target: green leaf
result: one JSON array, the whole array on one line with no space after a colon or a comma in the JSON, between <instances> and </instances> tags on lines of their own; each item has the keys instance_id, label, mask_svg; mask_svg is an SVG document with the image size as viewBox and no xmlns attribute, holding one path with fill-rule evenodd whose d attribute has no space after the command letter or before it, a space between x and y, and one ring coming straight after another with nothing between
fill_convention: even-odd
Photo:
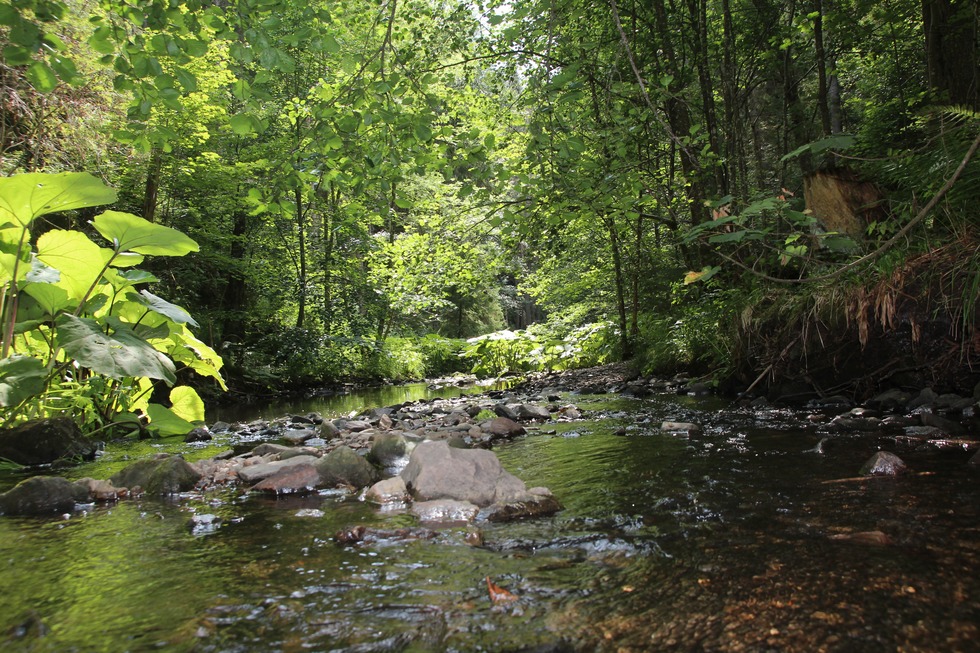
<instances>
[{"instance_id":1,"label":"green leaf","mask_svg":"<svg viewBox=\"0 0 980 653\"><path fill-rule=\"evenodd\" d=\"M162 436L183 435L188 433L195 428L194 424L187 421L178 416L170 409L158 404L151 403L147 407L146 411L150 421L149 428L157 432Z\"/></svg>"},{"instance_id":2,"label":"green leaf","mask_svg":"<svg viewBox=\"0 0 980 653\"><path fill-rule=\"evenodd\" d=\"M5 407L15 406L28 399L40 393L44 390L47 374L47 370L43 362L35 358L18 354L15 354L7 358L0 360L0 406Z\"/></svg>"},{"instance_id":3,"label":"green leaf","mask_svg":"<svg viewBox=\"0 0 980 653\"><path fill-rule=\"evenodd\" d=\"M256 132L256 130L253 117L247 114L236 114L230 118L229 123L234 133L240 136L246 136Z\"/></svg>"},{"instance_id":4,"label":"green leaf","mask_svg":"<svg viewBox=\"0 0 980 653\"><path fill-rule=\"evenodd\" d=\"M189 324L195 327L199 326L187 311L181 307L171 303L153 294L146 290L142 290L139 295L133 295L134 298L149 309L166 317L174 322L181 324Z\"/></svg>"},{"instance_id":5,"label":"green leaf","mask_svg":"<svg viewBox=\"0 0 980 653\"><path fill-rule=\"evenodd\" d=\"M174 229L150 222L133 214L115 211L106 211L95 218L92 224L103 237L114 244L116 252L130 251L145 255L174 256L182 256L188 253L199 251L199 246L193 239Z\"/></svg>"},{"instance_id":6,"label":"green leaf","mask_svg":"<svg viewBox=\"0 0 980 653\"><path fill-rule=\"evenodd\" d=\"M37 217L51 213L112 203L116 200L116 193L90 174L65 172L56 174L34 173L21 174L0 179L0 225L12 221L24 227L28 226Z\"/></svg>"},{"instance_id":7,"label":"green leaf","mask_svg":"<svg viewBox=\"0 0 980 653\"><path fill-rule=\"evenodd\" d=\"M204 402L193 388L188 386L178 386L173 388L170 394L170 398L172 410L177 416L190 422L203 422L205 419L205 409Z\"/></svg>"},{"instance_id":8,"label":"green leaf","mask_svg":"<svg viewBox=\"0 0 980 653\"><path fill-rule=\"evenodd\" d=\"M93 371L113 378L142 377L164 380L172 384L176 382L175 369L173 363L130 329L117 322L111 334L105 334L103 325L93 319L62 315L57 320L57 339L64 352L80 365Z\"/></svg>"},{"instance_id":9,"label":"green leaf","mask_svg":"<svg viewBox=\"0 0 980 653\"><path fill-rule=\"evenodd\" d=\"M35 300L49 316L55 316L60 312L74 306L69 297L67 292L61 287L48 283L33 283L28 285L24 288L24 292Z\"/></svg>"},{"instance_id":10,"label":"green leaf","mask_svg":"<svg viewBox=\"0 0 980 653\"><path fill-rule=\"evenodd\" d=\"M66 289L72 299L82 300L100 276L105 264L100 248L81 232L64 230L52 230L42 235L37 241L37 259L46 265L59 271L61 278L58 285Z\"/></svg>"}]
</instances>

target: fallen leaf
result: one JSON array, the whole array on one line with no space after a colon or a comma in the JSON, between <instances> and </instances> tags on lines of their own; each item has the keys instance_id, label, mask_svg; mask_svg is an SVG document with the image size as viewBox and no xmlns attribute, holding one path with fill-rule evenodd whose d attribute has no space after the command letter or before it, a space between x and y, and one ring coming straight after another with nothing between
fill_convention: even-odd
<instances>
[{"instance_id":1,"label":"fallen leaf","mask_svg":"<svg viewBox=\"0 0 980 653\"><path fill-rule=\"evenodd\" d=\"M489 596L494 605L511 603L517 600L519 598L509 591L500 587L492 582L488 575L485 579L488 588Z\"/></svg>"}]
</instances>

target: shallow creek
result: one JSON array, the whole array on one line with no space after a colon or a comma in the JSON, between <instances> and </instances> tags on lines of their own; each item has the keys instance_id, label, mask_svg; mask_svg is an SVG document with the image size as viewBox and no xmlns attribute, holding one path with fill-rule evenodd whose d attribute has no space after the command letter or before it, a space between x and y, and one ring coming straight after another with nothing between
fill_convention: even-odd
<instances>
[{"instance_id":1,"label":"shallow creek","mask_svg":"<svg viewBox=\"0 0 980 653\"><path fill-rule=\"evenodd\" d=\"M548 486L566 507L552 518L505 524L481 524L484 546L467 545L465 528L442 528L434 539L396 539L340 547L333 535L358 523L388 530L415 524L406 514L383 514L354 497L334 494L275 500L247 496L240 490L163 502L145 499L92 508L66 519L0 518L0 650L9 651L622 651L976 651L980 640L980 536L978 472L966 463L970 452L902 449L893 440L866 435L828 434L793 412L735 410L719 399L666 395L645 399L565 395L586 413L586 421L543 425L528 436L494 449L506 468L529 484ZM112 448L101 460L69 471L69 477L106 476L149 451L180 451L193 461L230 446L220 440L205 446L160 442ZM899 453L915 474L900 478L853 479L864 461L880 447ZM425 388L417 385L413 396L350 398L339 404L270 407L264 416L318 409L329 416L364 407L414 399ZM682 436L658 430L662 420L699 422L703 432ZM517 596L517 601L492 604L485 578ZM192 528L192 517L217 515L218 526Z\"/></svg>"}]
</instances>

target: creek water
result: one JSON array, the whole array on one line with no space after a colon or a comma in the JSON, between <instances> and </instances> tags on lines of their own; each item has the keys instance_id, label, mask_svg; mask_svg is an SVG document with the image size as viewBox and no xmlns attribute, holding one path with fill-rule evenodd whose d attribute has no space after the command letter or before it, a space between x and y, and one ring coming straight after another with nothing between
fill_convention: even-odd
<instances>
[{"instance_id":1,"label":"creek water","mask_svg":"<svg viewBox=\"0 0 980 653\"><path fill-rule=\"evenodd\" d=\"M826 433L791 411L743 411L716 399L667 395L644 399L572 395L562 398L586 411L587 421L543 425L528 436L494 449L507 469L532 485L547 485L565 506L552 518L482 525L483 546L469 546L464 527L439 528L433 538L397 538L340 546L333 535L358 523L385 530L416 525L406 514L383 513L354 497L333 493L277 500L249 496L240 490L184 497L177 501L130 500L57 519L0 518L0 651L563 651L980 651L980 531L977 471L967 463L969 452L905 448L897 440L867 435ZM228 445L219 441L206 446L161 442L113 446L102 460L70 470L69 475L103 477L149 450L180 451L193 460ZM915 474L898 478L853 479L864 460L882 446L897 450ZM311 409L338 414L350 411L350 397L344 405L268 407L269 415ZM703 431L682 436L658 430L662 420L699 422ZM486 578L518 598L495 604L489 599ZM204 513L221 520L209 526Z\"/></svg>"}]
</instances>

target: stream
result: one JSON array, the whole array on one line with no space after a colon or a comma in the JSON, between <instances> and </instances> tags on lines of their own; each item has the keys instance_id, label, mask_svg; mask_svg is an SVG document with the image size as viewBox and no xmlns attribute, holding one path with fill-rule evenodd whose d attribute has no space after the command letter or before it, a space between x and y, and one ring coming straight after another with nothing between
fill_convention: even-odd
<instances>
[{"instance_id":1,"label":"stream","mask_svg":"<svg viewBox=\"0 0 980 653\"><path fill-rule=\"evenodd\" d=\"M829 432L808 422L803 411L737 408L718 398L664 394L642 399L611 395L562 395L586 415L581 421L542 424L524 437L494 448L505 468L532 486L548 486L565 508L552 518L481 525L483 545L468 545L466 527L445 527L430 539L393 538L341 547L333 535L358 523L387 530L416 525L408 513L383 513L355 497L329 490L307 497L273 499L250 496L240 488L161 501L147 498L91 507L66 519L0 517L0 651L193 651L197 652L390 651L980 651L980 493L970 452L908 446L893 437ZM420 384L364 393L218 415L225 420L317 411L332 417L372 406L460 394L460 389L431 390ZM153 441L113 445L101 459L67 471L68 478L105 477L132 461L157 451L180 452L193 461L230 447L218 437L208 444ZM855 478L865 460L882 447L899 454L914 473L898 478ZM703 430L688 435L660 431L663 420L697 422ZM488 595L487 578L517 598L494 604ZM0 478L0 490L18 480L9 474Z\"/></svg>"}]
</instances>

